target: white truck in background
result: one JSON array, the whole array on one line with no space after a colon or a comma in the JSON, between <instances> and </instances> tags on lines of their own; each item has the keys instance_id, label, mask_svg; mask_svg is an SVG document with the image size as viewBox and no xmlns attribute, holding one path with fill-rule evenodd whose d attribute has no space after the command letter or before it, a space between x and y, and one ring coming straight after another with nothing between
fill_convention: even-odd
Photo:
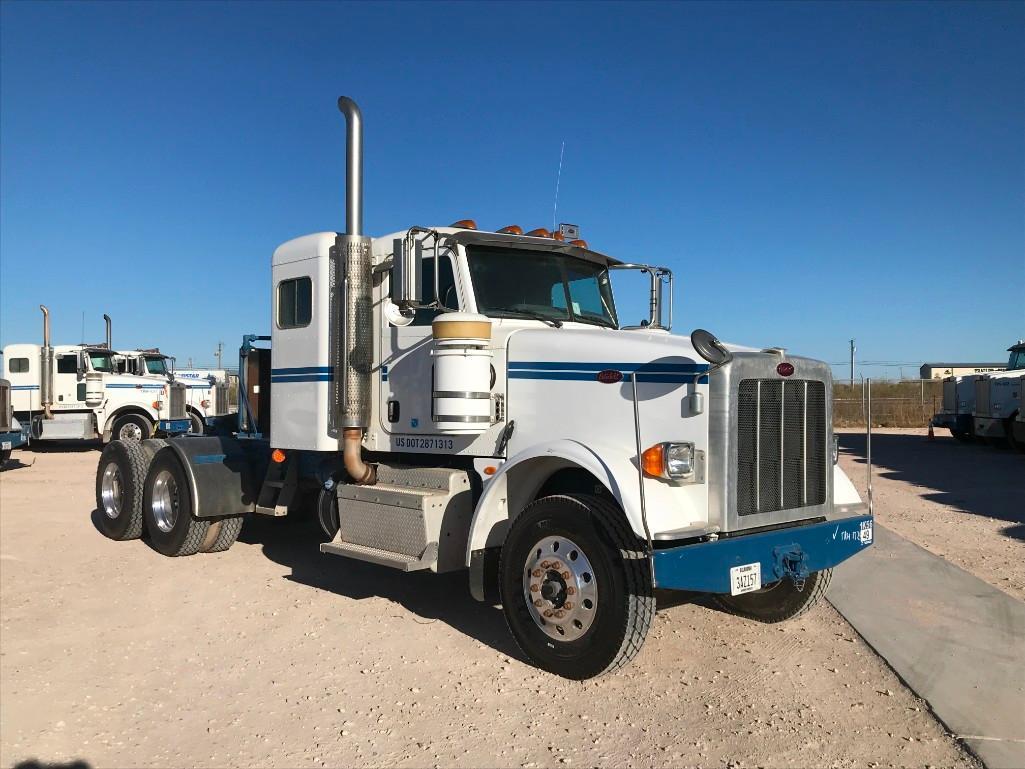
<instances>
[{"instance_id":1,"label":"white truck in background","mask_svg":"<svg viewBox=\"0 0 1025 769\"><path fill-rule=\"evenodd\" d=\"M491 233L464 219L448 227L412 227L374 238L362 230L362 119L356 103L344 96L337 103L347 122L346 232L318 232L287 241L272 253L272 336L245 336L240 351L240 407L232 433L107 445L97 467L96 494L103 534L122 541L148 534L151 547L170 557L228 550L248 514L283 516L299 512L312 495L325 532L321 552L404 571L467 571L470 591L477 600L501 603L514 639L535 665L580 680L618 669L638 654L655 617L655 588L709 593L721 609L763 622L783 622L803 614L824 595L834 566L873 544L873 513L836 462L830 365L774 348L727 347L707 331L672 336L672 272L656 265L625 263L553 232L508 226ZM650 277L649 320L638 326L623 325L618 317L609 272L636 269Z\"/></svg>"},{"instance_id":2,"label":"white truck in background","mask_svg":"<svg viewBox=\"0 0 1025 769\"><path fill-rule=\"evenodd\" d=\"M110 319L107 315L107 344L51 345L49 309L40 304L44 319L42 344L11 344L4 347L4 376L11 384L11 401L14 417L27 426L31 440L140 440L152 437L158 432L171 434L188 431L189 423L185 409L185 387L168 381L119 373L110 343Z\"/></svg>"},{"instance_id":3,"label":"white truck in background","mask_svg":"<svg viewBox=\"0 0 1025 769\"><path fill-rule=\"evenodd\" d=\"M1019 340L1016 344L1007 349L1010 354L1006 371L983 375L975 380L975 404L973 412L973 424L975 436L984 440L992 445L1003 446L1015 441L1014 424L1019 412L1020 393L1022 372L1025 368L1025 340Z\"/></svg>"},{"instance_id":4,"label":"white truck in background","mask_svg":"<svg viewBox=\"0 0 1025 769\"><path fill-rule=\"evenodd\" d=\"M189 433L202 434L215 418L231 414L229 402L229 384L227 372L223 370L177 369L174 358L161 353L157 348L117 351L118 368L124 372L140 376L179 382L186 388L186 410L190 423Z\"/></svg>"}]
</instances>

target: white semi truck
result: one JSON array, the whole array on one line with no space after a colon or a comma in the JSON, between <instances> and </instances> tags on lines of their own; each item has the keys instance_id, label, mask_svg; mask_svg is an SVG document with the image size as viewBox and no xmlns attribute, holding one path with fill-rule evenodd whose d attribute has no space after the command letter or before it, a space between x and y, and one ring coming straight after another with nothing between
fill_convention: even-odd
<instances>
[{"instance_id":1,"label":"white semi truck","mask_svg":"<svg viewBox=\"0 0 1025 769\"><path fill-rule=\"evenodd\" d=\"M162 354L157 348L131 350L121 350L117 352L118 369L127 373L181 383L186 388L186 410L190 423L190 432L202 434L215 418L228 415L230 411L228 394L229 386L225 370L179 370L175 367L173 357Z\"/></svg>"},{"instance_id":2,"label":"white semi truck","mask_svg":"<svg viewBox=\"0 0 1025 769\"><path fill-rule=\"evenodd\" d=\"M186 431L190 425L184 409L185 387L170 382L117 373L114 351L110 347L110 319L107 315L107 343L103 345L51 345L49 310L40 304L44 321L42 345L28 344L11 344L4 348L4 375L11 383L11 401L15 417L27 427L31 440L139 440L152 437L157 431L169 434Z\"/></svg>"},{"instance_id":3,"label":"white semi truck","mask_svg":"<svg viewBox=\"0 0 1025 769\"><path fill-rule=\"evenodd\" d=\"M412 227L374 239L362 233L362 118L354 102L343 96L337 104L347 120L347 231L309 234L281 245L272 255L272 335L245 337L240 352L240 408L234 433L108 445L97 468L96 495L108 537L131 540L146 531L154 548L169 557L228 549L247 514L292 515L314 491L326 536L320 551L406 571L468 570L470 592L478 599L502 604L512 635L534 664L560 675L582 680L617 668L637 655L654 618L656 588L709 592L724 610L769 623L791 619L814 605L827 589L832 567L872 544L872 513L835 461L830 365L774 348L762 350L725 345L701 329L684 338L671 334L671 272L658 266L629 264L543 230L483 232L467 220L450 227ZM611 288L610 271L640 269L651 279L649 319L639 328L622 325Z\"/></svg>"},{"instance_id":4,"label":"white semi truck","mask_svg":"<svg viewBox=\"0 0 1025 769\"><path fill-rule=\"evenodd\" d=\"M1025 341L1019 339L1018 343L1008 348L1009 356L1007 370L988 374L975 379L975 404L973 412L973 426L975 435L994 445L1002 446L1014 440L1013 424L1018 412L1021 377L1021 373L1025 368Z\"/></svg>"},{"instance_id":5,"label":"white semi truck","mask_svg":"<svg viewBox=\"0 0 1025 769\"><path fill-rule=\"evenodd\" d=\"M28 439L28 432L13 415L13 408L11 400L11 383L5 379L0 379L0 469L10 459L13 450L25 444Z\"/></svg>"}]
</instances>

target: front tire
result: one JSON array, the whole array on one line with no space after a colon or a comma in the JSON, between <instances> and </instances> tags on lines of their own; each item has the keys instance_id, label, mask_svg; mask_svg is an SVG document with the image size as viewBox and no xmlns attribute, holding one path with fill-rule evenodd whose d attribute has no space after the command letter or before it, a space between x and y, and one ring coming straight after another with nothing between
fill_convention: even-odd
<instances>
[{"instance_id":1,"label":"front tire","mask_svg":"<svg viewBox=\"0 0 1025 769\"><path fill-rule=\"evenodd\" d=\"M103 449L97 469L95 488L96 507L99 512L98 527L107 538L121 541L140 538L143 530L143 492L149 460L139 441L128 441L114 440Z\"/></svg>"},{"instance_id":2,"label":"front tire","mask_svg":"<svg viewBox=\"0 0 1025 769\"><path fill-rule=\"evenodd\" d=\"M148 419L136 414L129 414L117 418L114 423L111 432L113 440L128 441L141 441L150 438L153 432L153 426Z\"/></svg>"},{"instance_id":3,"label":"front tire","mask_svg":"<svg viewBox=\"0 0 1025 769\"><path fill-rule=\"evenodd\" d=\"M769 624L773 624L795 619L813 608L825 594L831 580L832 568L809 574L801 592L790 579L785 578L761 590L736 596L722 595L715 595L713 601L724 611L752 620Z\"/></svg>"},{"instance_id":4,"label":"front tire","mask_svg":"<svg viewBox=\"0 0 1025 769\"><path fill-rule=\"evenodd\" d=\"M632 660L641 649L655 613L650 567L643 543L634 536L617 505L591 495L569 494L544 497L529 505L512 524L500 555L500 585L503 608L509 628L520 648L538 667L566 678L581 680L611 672Z\"/></svg>"},{"instance_id":5,"label":"front tire","mask_svg":"<svg viewBox=\"0 0 1025 769\"><path fill-rule=\"evenodd\" d=\"M145 527L153 547L163 554L172 557L191 555L199 551L205 540L210 524L210 520L200 520L193 517L193 502L187 476L177 456L169 449L164 449L154 457L146 477L143 504L143 512Z\"/></svg>"}]
</instances>

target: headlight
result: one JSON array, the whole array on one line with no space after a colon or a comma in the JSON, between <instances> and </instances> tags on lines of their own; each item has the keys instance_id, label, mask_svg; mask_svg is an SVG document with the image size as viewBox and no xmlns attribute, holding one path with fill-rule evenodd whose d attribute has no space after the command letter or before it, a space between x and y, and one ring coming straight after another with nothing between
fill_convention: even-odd
<instances>
[{"instance_id":1,"label":"headlight","mask_svg":"<svg viewBox=\"0 0 1025 769\"><path fill-rule=\"evenodd\" d=\"M669 442L654 445L642 453L642 466L646 475L670 480L680 480L693 477L695 468L695 448L693 443L687 442Z\"/></svg>"}]
</instances>

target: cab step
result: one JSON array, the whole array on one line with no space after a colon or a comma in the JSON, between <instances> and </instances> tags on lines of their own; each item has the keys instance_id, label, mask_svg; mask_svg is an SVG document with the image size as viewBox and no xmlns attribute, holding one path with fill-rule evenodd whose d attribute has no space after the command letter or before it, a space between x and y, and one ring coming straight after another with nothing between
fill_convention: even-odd
<instances>
[{"instance_id":1,"label":"cab step","mask_svg":"<svg viewBox=\"0 0 1025 769\"><path fill-rule=\"evenodd\" d=\"M320 545L321 552L339 555L401 570L407 572L429 569L435 562L437 558L437 543L430 543L420 557L415 557L337 540Z\"/></svg>"}]
</instances>

